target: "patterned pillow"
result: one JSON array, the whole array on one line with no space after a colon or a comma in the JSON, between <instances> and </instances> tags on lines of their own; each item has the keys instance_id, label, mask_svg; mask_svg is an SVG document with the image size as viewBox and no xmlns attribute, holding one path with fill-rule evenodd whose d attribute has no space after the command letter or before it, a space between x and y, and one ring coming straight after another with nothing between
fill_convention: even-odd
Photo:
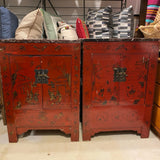
<instances>
[{"instance_id":1,"label":"patterned pillow","mask_svg":"<svg viewBox=\"0 0 160 160\"><path fill-rule=\"evenodd\" d=\"M131 38L133 37L134 23L133 8L134 7L130 6L129 7L124 9L120 12L113 15L113 38Z\"/></svg>"},{"instance_id":2,"label":"patterned pillow","mask_svg":"<svg viewBox=\"0 0 160 160\"><path fill-rule=\"evenodd\" d=\"M97 10L99 11L95 10L89 10L88 13L86 22L88 29L89 33L89 37L91 38L102 39L107 39L112 37L113 28L112 27L112 10L111 6L109 6L103 9Z\"/></svg>"},{"instance_id":3,"label":"patterned pillow","mask_svg":"<svg viewBox=\"0 0 160 160\"><path fill-rule=\"evenodd\" d=\"M76 29L71 25L66 24L65 22L59 21L58 22L58 27L59 25L58 30L58 36L59 40L77 40L78 38L76 31Z\"/></svg>"},{"instance_id":4,"label":"patterned pillow","mask_svg":"<svg viewBox=\"0 0 160 160\"><path fill-rule=\"evenodd\" d=\"M80 38L89 38L89 35L87 27L85 23L85 22L78 18L77 17L76 26L76 31L79 39Z\"/></svg>"},{"instance_id":5,"label":"patterned pillow","mask_svg":"<svg viewBox=\"0 0 160 160\"><path fill-rule=\"evenodd\" d=\"M18 19L16 15L11 12L6 8L2 7L0 7L0 39L16 38L15 37L15 32L18 26Z\"/></svg>"}]
</instances>

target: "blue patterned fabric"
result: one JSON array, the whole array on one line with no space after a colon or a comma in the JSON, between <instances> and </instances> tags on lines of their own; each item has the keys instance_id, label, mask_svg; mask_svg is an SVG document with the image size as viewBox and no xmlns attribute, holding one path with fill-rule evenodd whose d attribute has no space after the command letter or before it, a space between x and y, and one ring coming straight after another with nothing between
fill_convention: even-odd
<instances>
[{"instance_id":1,"label":"blue patterned fabric","mask_svg":"<svg viewBox=\"0 0 160 160\"><path fill-rule=\"evenodd\" d=\"M109 6L103 9L97 10L89 10L87 16L86 24L88 28L89 33L89 37L91 38L100 39L107 39L112 38L113 27L112 24L112 10L111 6Z\"/></svg>"},{"instance_id":2,"label":"blue patterned fabric","mask_svg":"<svg viewBox=\"0 0 160 160\"><path fill-rule=\"evenodd\" d=\"M113 38L132 38L133 36L134 21L133 12L133 8L134 7L130 6L129 7L124 9L120 12L113 15L113 27L114 29L113 34Z\"/></svg>"},{"instance_id":3,"label":"blue patterned fabric","mask_svg":"<svg viewBox=\"0 0 160 160\"><path fill-rule=\"evenodd\" d=\"M18 26L18 19L16 15L11 12L7 9L3 7L0 7L0 39L4 39L15 38L15 32Z\"/></svg>"}]
</instances>

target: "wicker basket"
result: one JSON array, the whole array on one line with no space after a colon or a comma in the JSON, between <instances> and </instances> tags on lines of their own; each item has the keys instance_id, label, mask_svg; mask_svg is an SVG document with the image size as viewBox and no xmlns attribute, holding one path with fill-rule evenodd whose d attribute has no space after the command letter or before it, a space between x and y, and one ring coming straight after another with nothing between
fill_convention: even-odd
<instances>
[{"instance_id":1,"label":"wicker basket","mask_svg":"<svg viewBox=\"0 0 160 160\"><path fill-rule=\"evenodd\" d=\"M153 23L148 24L150 25L144 26L140 26L139 28L140 30L143 34L145 38L160 38L160 6L159 9L157 12L157 14Z\"/></svg>"},{"instance_id":2,"label":"wicker basket","mask_svg":"<svg viewBox=\"0 0 160 160\"><path fill-rule=\"evenodd\" d=\"M158 22L154 25L153 24L146 26L140 26L139 28L143 34L145 38L160 38L160 21Z\"/></svg>"}]
</instances>

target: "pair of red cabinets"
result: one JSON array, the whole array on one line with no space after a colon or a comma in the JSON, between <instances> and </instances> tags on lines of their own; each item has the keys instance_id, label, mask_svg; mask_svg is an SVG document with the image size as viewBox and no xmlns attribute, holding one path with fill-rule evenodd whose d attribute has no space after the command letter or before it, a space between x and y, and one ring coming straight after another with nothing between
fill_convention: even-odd
<instances>
[{"instance_id":1,"label":"pair of red cabinets","mask_svg":"<svg viewBox=\"0 0 160 160\"><path fill-rule=\"evenodd\" d=\"M149 133L152 105L153 103L154 85L158 53L158 42L155 40L144 40L140 39L124 40L90 40L66 41L32 41L4 40L0 41L0 66L2 77L4 102L6 113L9 142L17 142L17 136L29 130L40 130L59 129L67 134L71 134L71 141L79 141L79 121L80 103L82 104L82 112L83 140L89 140L96 132L107 131L133 130L138 132L143 137L148 137ZM80 101L80 93L82 93L82 100ZM79 88L82 83L82 90Z\"/></svg>"}]
</instances>

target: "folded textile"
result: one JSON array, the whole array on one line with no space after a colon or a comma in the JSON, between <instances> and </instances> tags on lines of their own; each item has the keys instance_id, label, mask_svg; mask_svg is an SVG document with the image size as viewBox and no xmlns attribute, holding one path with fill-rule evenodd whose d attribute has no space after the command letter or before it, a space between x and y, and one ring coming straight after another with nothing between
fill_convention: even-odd
<instances>
[{"instance_id":1,"label":"folded textile","mask_svg":"<svg viewBox=\"0 0 160 160\"><path fill-rule=\"evenodd\" d=\"M148 0L147 10L146 17L146 25L148 25L153 22L156 16L158 9L160 6L160 0Z\"/></svg>"}]
</instances>

